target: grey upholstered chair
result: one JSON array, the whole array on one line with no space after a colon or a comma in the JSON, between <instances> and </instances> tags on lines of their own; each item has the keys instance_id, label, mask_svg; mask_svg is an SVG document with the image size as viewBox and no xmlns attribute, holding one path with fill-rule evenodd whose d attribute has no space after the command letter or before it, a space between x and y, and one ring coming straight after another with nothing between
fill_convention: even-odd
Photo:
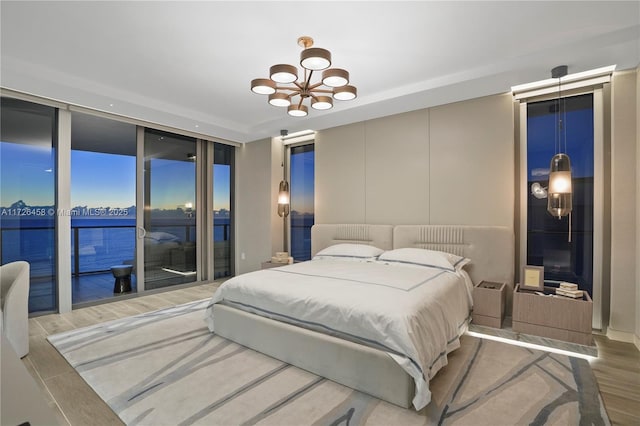
<instances>
[{"instance_id":1,"label":"grey upholstered chair","mask_svg":"<svg viewBox=\"0 0 640 426\"><path fill-rule=\"evenodd\" d=\"M0 280L1 284L0 293L0 301L2 309L2 333L5 334L8 340L14 349L17 355L21 358L27 355L29 351L28 308L28 302L30 279L30 264L24 261L17 261L0 266Z\"/></svg>"}]
</instances>

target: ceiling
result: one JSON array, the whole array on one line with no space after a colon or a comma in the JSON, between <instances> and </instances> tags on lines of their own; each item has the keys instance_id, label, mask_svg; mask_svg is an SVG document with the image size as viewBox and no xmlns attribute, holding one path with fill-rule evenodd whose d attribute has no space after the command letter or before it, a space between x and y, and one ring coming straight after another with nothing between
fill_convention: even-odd
<instances>
[{"instance_id":1,"label":"ceiling","mask_svg":"<svg viewBox=\"0 0 640 426\"><path fill-rule=\"evenodd\" d=\"M3 0L0 4L1 24L1 86L7 88L236 142L247 142L281 134L279 130L321 129L382 116L509 91L513 85L549 78L551 68L566 63L571 74L616 63L618 71L637 67L640 61L640 2L587 1L553 2L362 2L303 2L238 1L194 2L15 2ZM248 86L253 78L266 77L270 66L279 63L297 64L301 49L295 41L302 35L314 37L315 45L332 51L333 66L347 69L359 93L356 101L336 102L333 109L326 111L311 110L306 118L289 117L285 110L268 105L266 96L253 94Z\"/></svg>"}]
</instances>

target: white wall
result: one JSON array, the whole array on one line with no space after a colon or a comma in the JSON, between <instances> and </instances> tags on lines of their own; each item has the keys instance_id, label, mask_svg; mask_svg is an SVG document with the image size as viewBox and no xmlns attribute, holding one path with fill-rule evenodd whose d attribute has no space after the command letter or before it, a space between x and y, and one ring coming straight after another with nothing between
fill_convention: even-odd
<instances>
[{"instance_id":1,"label":"white wall","mask_svg":"<svg viewBox=\"0 0 640 426\"><path fill-rule=\"evenodd\" d=\"M415 111L347 125L318 132L315 144L315 205L316 223L455 224L513 226L514 198L514 152L512 99L509 93Z\"/></svg>"},{"instance_id":2,"label":"white wall","mask_svg":"<svg viewBox=\"0 0 640 426\"><path fill-rule=\"evenodd\" d=\"M272 195L272 143L270 138L245 144L236 150L235 227L236 242L235 257L235 271L237 275L259 269L261 262L270 259L272 247L273 236L271 212Z\"/></svg>"},{"instance_id":3,"label":"white wall","mask_svg":"<svg viewBox=\"0 0 640 426\"><path fill-rule=\"evenodd\" d=\"M271 180L270 187L271 189L269 213L271 218L271 230L273 237L271 243L271 252L261 261L269 260L273 254L279 251L283 251L284 241L284 222L282 217L278 216L277 211L277 199L279 191L279 182L284 178L283 161L283 156L282 141L280 137L275 137L271 139L271 163L270 167L271 175Z\"/></svg>"},{"instance_id":4,"label":"white wall","mask_svg":"<svg viewBox=\"0 0 640 426\"><path fill-rule=\"evenodd\" d=\"M636 70L636 259L635 263L636 267L636 299L635 307L636 311L635 332L634 341L639 350L640 348L640 208L637 207L640 202L640 119L638 119L638 114L640 114L640 66Z\"/></svg>"},{"instance_id":5,"label":"white wall","mask_svg":"<svg viewBox=\"0 0 640 426\"><path fill-rule=\"evenodd\" d=\"M637 229L636 225L637 205L636 193L637 169L637 156L636 149L637 141L636 82L637 78L635 70L615 73L612 80L611 154L611 268L610 283L611 305L608 335L615 339L632 341L636 328L636 289L637 285L636 268L636 247Z\"/></svg>"}]
</instances>

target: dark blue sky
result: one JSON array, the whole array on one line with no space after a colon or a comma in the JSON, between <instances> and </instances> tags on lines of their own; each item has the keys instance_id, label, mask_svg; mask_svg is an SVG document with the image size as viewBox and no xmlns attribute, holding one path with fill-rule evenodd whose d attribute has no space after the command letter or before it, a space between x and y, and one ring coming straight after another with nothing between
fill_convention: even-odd
<instances>
[{"instance_id":1,"label":"dark blue sky","mask_svg":"<svg viewBox=\"0 0 640 426\"><path fill-rule=\"evenodd\" d=\"M580 103L574 108L568 108L563 120L567 137L565 152L564 145L564 131L562 135L562 152L566 153L570 158L572 169L572 178L593 177L594 169L594 143L593 110L589 105L582 107L584 99L574 101ZM544 109L545 113L530 114L527 121L527 150L528 182L548 180L548 171L551 159L556 153L557 125L558 119L556 114ZM544 106L549 105L551 101L545 101ZM572 97L567 100L571 102Z\"/></svg>"}]
</instances>

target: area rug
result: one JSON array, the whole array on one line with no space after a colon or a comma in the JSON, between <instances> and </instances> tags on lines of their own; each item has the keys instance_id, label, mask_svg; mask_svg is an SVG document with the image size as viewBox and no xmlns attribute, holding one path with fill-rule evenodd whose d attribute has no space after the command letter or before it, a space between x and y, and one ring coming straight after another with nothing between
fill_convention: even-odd
<instances>
[{"instance_id":1,"label":"area rug","mask_svg":"<svg viewBox=\"0 0 640 426\"><path fill-rule=\"evenodd\" d=\"M604 425L609 423L593 373L585 360L464 335L461 340L461 347L449 355L449 363L431 382L432 402L420 412L399 407L338 384L239 345L209 332L204 321L204 312L208 299L50 336L49 341L126 424L173 425L203 424L208 425L438 425L584 424Z\"/></svg>"}]
</instances>

